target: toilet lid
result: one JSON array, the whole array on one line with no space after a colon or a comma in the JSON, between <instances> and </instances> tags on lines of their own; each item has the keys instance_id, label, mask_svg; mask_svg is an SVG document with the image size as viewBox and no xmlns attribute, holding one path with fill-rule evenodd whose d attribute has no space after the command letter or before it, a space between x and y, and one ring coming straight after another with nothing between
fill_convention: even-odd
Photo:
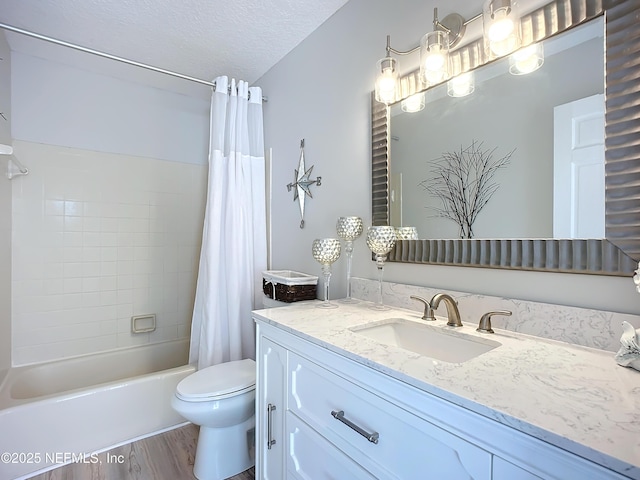
<instances>
[{"instance_id":1,"label":"toilet lid","mask_svg":"<svg viewBox=\"0 0 640 480\"><path fill-rule=\"evenodd\" d=\"M207 367L196 372L183 379L177 386L176 392L178 396L184 399L201 400L214 397L227 396L232 393L250 389L255 386L256 376L256 363L251 359L247 359L236 361L228 362Z\"/></svg>"}]
</instances>

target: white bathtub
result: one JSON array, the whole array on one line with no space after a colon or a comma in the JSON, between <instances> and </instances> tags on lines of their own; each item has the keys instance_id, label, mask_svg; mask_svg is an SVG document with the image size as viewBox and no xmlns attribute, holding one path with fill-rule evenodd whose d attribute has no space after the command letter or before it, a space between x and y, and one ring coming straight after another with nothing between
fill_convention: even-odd
<instances>
[{"instance_id":1,"label":"white bathtub","mask_svg":"<svg viewBox=\"0 0 640 480\"><path fill-rule=\"evenodd\" d=\"M188 339L130 348L47 363L11 368L5 376L0 375L0 480L23 478L71 461L92 461L92 457L80 456L97 452L184 424L185 420L171 409L170 400L179 381L195 370L188 363Z\"/></svg>"}]
</instances>

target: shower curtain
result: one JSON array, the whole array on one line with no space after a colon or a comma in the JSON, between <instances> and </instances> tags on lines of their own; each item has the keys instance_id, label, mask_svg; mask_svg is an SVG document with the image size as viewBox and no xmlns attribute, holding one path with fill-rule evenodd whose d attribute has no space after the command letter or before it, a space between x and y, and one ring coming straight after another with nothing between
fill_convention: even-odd
<instances>
[{"instance_id":1,"label":"shower curtain","mask_svg":"<svg viewBox=\"0 0 640 480\"><path fill-rule=\"evenodd\" d=\"M261 287L262 271L266 269L266 226L265 173L263 130L262 93L259 87L248 88L247 82L231 80L224 76L216 78L211 105L208 189L197 285L192 324L189 362L199 369L219 363L247 358L255 358L255 342L254 325L250 313L261 301Z\"/></svg>"}]
</instances>

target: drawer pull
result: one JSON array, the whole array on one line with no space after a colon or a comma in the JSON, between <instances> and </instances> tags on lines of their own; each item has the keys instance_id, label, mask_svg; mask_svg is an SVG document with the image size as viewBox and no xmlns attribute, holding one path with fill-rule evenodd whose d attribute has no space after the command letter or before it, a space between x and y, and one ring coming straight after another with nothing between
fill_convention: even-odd
<instances>
[{"instance_id":1,"label":"drawer pull","mask_svg":"<svg viewBox=\"0 0 640 480\"><path fill-rule=\"evenodd\" d=\"M371 443L377 444L379 439L379 435L377 432L369 433L360 427L344 417L344 411L340 410L341 411L331 411L331 415L335 418L349 427L364 437Z\"/></svg>"},{"instance_id":2,"label":"drawer pull","mask_svg":"<svg viewBox=\"0 0 640 480\"><path fill-rule=\"evenodd\" d=\"M276 440L272 438L272 411L276 410L276 406L272 404L268 404L267 409L267 449L271 449L274 444L276 444Z\"/></svg>"}]
</instances>

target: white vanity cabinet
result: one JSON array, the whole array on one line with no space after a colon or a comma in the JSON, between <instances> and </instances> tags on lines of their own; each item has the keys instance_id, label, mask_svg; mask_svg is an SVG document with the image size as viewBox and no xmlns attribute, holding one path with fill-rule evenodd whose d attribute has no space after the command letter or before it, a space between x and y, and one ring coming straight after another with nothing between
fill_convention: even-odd
<instances>
[{"instance_id":1,"label":"white vanity cabinet","mask_svg":"<svg viewBox=\"0 0 640 480\"><path fill-rule=\"evenodd\" d=\"M622 479L626 478L594 463L456 405L344 356L257 318L258 342L257 416L256 439L257 444L256 479L411 479L445 478L486 480L583 479ZM268 411L269 405L276 405L276 411Z\"/></svg>"},{"instance_id":2,"label":"white vanity cabinet","mask_svg":"<svg viewBox=\"0 0 640 480\"><path fill-rule=\"evenodd\" d=\"M257 366L258 370L256 388L256 465L259 465L257 478L268 480L281 480L285 478L285 433L284 422L286 410L285 402L287 385L286 378L287 353L286 349L261 335L257 347Z\"/></svg>"},{"instance_id":3,"label":"white vanity cabinet","mask_svg":"<svg viewBox=\"0 0 640 480\"><path fill-rule=\"evenodd\" d=\"M380 392L352 382L357 376L363 381L361 366L323 350L312 344L265 324L258 323L258 364L256 449L256 478L264 479L307 478L311 479L336 478L362 479L429 478L491 479L491 454L467 441L405 410L382 396ZM339 363L318 363L324 356ZM349 426L349 422L362 430L361 434Z\"/></svg>"}]
</instances>

